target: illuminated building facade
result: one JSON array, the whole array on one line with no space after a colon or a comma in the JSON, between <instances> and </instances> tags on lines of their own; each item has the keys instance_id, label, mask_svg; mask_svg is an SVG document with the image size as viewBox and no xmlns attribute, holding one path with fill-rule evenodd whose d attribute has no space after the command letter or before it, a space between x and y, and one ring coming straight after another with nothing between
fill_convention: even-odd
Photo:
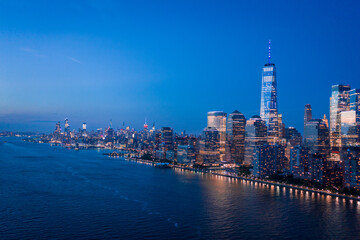
<instances>
[{"instance_id":1,"label":"illuminated building facade","mask_svg":"<svg viewBox=\"0 0 360 240\"><path fill-rule=\"evenodd\" d=\"M173 129L169 127L162 127L161 130L161 143L163 143L167 145L168 147L172 149L174 144L174 138Z\"/></svg>"},{"instance_id":2,"label":"illuminated building facade","mask_svg":"<svg viewBox=\"0 0 360 240\"><path fill-rule=\"evenodd\" d=\"M69 121L66 117L65 121L65 125L64 132L67 137L70 133L70 126Z\"/></svg>"},{"instance_id":3,"label":"illuminated building facade","mask_svg":"<svg viewBox=\"0 0 360 240\"><path fill-rule=\"evenodd\" d=\"M260 117L265 121L267 128L268 136L276 138L279 137L278 113L277 98L277 90L276 71L275 64L270 62L271 57L270 54L270 41L269 44L269 63L265 64L262 70L262 77L261 98Z\"/></svg>"},{"instance_id":4,"label":"illuminated building facade","mask_svg":"<svg viewBox=\"0 0 360 240\"><path fill-rule=\"evenodd\" d=\"M358 147L351 147L343 148L342 152L341 157L343 160L343 186L346 188L354 188L360 190L360 147L356 146Z\"/></svg>"},{"instance_id":5,"label":"illuminated building facade","mask_svg":"<svg viewBox=\"0 0 360 240\"><path fill-rule=\"evenodd\" d=\"M193 146L189 145L178 145L177 148L177 162L180 164L192 165L195 161L195 151Z\"/></svg>"},{"instance_id":6,"label":"illuminated building facade","mask_svg":"<svg viewBox=\"0 0 360 240\"><path fill-rule=\"evenodd\" d=\"M270 176L277 173L278 172L283 170L283 165L285 158L285 150L283 146L277 144L275 145L270 145L266 144L261 146L256 147L255 153L255 157L253 163L253 174L254 176L263 178L267 176Z\"/></svg>"},{"instance_id":7,"label":"illuminated building facade","mask_svg":"<svg viewBox=\"0 0 360 240\"><path fill-rule=\"evenodd\" d=\"M305 106L304 113L304 130L305 128L306 123L312 119L312 108L310 104L306 104Z\"/></svg>"},{"instance_id":8,"label":"illuminated building facade","mask_svg":"<svg viewBox=\"0 0 360 240\"><path fill-rule=\"evenodd\" d=\"M300 145L302 142L302 135L298 132L296 128L292 127L287 127L289 128L285 128L285 138L290 144L292 146Z\"/></svg>"},{"instance_id":9,"label":"illuminated building facade","mask_svg":"<svg viewBox=\"0 0 360 240\"><path fill-rule=\"evenodd\" d=\"M354 146L359 145L359 125L356 120L357 120L356 111L344 111L340 113L341 126L340 130L341 142L342 147Z\"/></svg>"},{"instance_id":10,"label":"illuminated building facade","mask_svg":"<svg viewBox=\"0 0 360 240\"><path fill-rule=\"evenodd\" d=\"M207 127L216 129L219 133L219 145L220 157L220 161L225 161L225 154L226 134L226 127L227 115L225 112L221 111L212 111L207 113Z\"/></svg>"},{"instance_id":11,"label":"illuminated building facade","mask_svg":"<svg viewBox=\"0 0 360 240\"><path fill-rule=\"evenodd\" d=\"M246 121L245 116L236 109L233 113L229 114L227 121L227 132L226 138L227 136L226 147L226 161L235 163L242 164L244 160L245 150L245 131Z\"/></svg>"},{"instance_id":12,"label":"illuminated building facade","mask_svg":"<svg viewBox=\"0 0 360 240\"><path fill-rule=\"evenodd\" d=\"M56 134L60 134L61 132L61 127L60 122L57 122L56 124L54 133Z\"/></svg>"},{"instance_id":13,"label":"illuminated building facade","mask_svg":"<svg viewBox=\"0 0 360 240\"><path fill-rule=\"evenodd\" d=\"M338 152L340 150L341 146L341 137L340 133L341 125L341 118L340 113L343 111L349 111L350 109L350 94L349 96L350 86L348 85L333 85L332 88L332 94L330 98L330 141L331 149Z\"/></svg>"},{"instance_id":14,"label":"illuminated building facade","mask_svg":"<svg viewBox=\"0 0 360 240\"><path fill-rule=\"evenodd\" d=\"M305 146L309 148L311 153L314 154L321 154L327 156L330 154L329 137L329 131L322 119L312 119L306 123L304 131L304 140Z\"/></svg>"},{"instance_id":15,"label":"illuminated building facade","mask_svg":"<svg viewBox=\"0 0 360 240\"><path fill-rule=\"evenodd\" d=\"M350 110L356 112L356 123L359 124L360 124L360 89L353 89L349 91L350 99Z\"/></svg>"},{"instance_id":16,"label":"illuminated building facade","mask_svg":"<svg viewBox=\"0 0 360 240\"><path fill-rule=\"evenodd\" d=\"M259 146L263 145L267 143L267 130L266 123L258 116L256 115L247 120L245 128L245 150L244 163L247 165L252 165L254 159L255 149L258 145Z\"/></svg>"},{"instance_id":17,"label":"illuminated building facade","mask_svg":"<svg viewBox=\"0 0 360 240\"><path fill-rule=\"evenodd\" d=\"M303 146L299 145L297 145L290 150L290 173L294 175L292 176L295 178L307 180L310 180L310 172L309 174L310 166L310 158L309 149Z\"/></svg>"},{"instance_id":18,"label":"illuminated building facade","mask_svg":"<svg viewBox=\"0 0 360 240\"><path fill-rule=\"evenodd\" d=\"M201 161L203 165L219 164L220 160L220 154L221 156L220 147L220 133L216 128L210 127L206 127L203 131L200 142L200 149L199 153L201 157Z\"/></svg>"}]
</instances>

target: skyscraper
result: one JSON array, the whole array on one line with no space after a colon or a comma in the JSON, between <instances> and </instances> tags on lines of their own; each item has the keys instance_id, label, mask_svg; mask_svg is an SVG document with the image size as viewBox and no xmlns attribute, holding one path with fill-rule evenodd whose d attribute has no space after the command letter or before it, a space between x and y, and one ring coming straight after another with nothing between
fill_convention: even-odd
<instances>
[{"instance_id":1,"label":"skyscraper","mask_svg":"<svg viewBox=\"0 0 360 240\"><path fill-rule=\"evenodd\" d=\"M339 151L341 146L341 138L340 134L341 124L341 119L340 114L342 111L346 111L350 110L350 101L349 94L350 86L348 85L333 85L332 88L332 94L330 98L330 144L333 151Z\"/></svg>"},{"instance_id":2,"label":"skyscraper","mask_svg":"<svg viewBox=\"0 0 360 240\"><path fill-rule=\"evenodd\" d=\"M167 145L172 149L173 147L174 142L174 138L173 129L169 127L162 127L161 130L161 142Z\"/></svg>"},{"instance_id":3,"label":"skyscraper","mask_svg":"<svg viewBox=\"0 0 360 240\"><path fill-rule=\"evenodd\" d=\"M65 126L64 131L66 136L69 135L70 131L70 127L68 118L66 118L65 121Z\"/></svg>"},{"instance_id":4,"label":"skyscraper","mask_svg":"<svg viewBox=\"0 0 360 240\"><path fill-rule=\"evenodd\" d=\"M226 133L226 121L227 115L225 112L221 111L212 111L207 113L207 127L216 129L219 133L220 161L224 161L225 159L225 153Z\"/></svg>"},{"instance_id":5,"label":"skyscraper","mask_svg":"<svg viewBox=\"0 0 360 240\"><path fill-rule=\"evenodd\" d=\"M54 133L56 134L60 134L61 132L61 127L60 122L57 122L56 124Z\"/></svg>"},{"instance_id":6,"label":"skyscraper","mask_svg":"<svg viewBox=\"0 0 360 240\"><path fill-rule=\"evenodd\" d=\"M306 123L312 119L312 109L310 104L306 104L305 106L304 115L304 129L305 131L305 127Z\"/></svg>"},{"instance_id":7,"label":"skyscraper","mask_svg":"<svg viewBox=\"0 0 360 240\"><path fill-rule=\"evenodd\" d=\"M220 136L219 132L216 128L210 127L206 127L203 131L201 138L200 145L200 150L199 152L201 157L201 161L203 165L206 165L217 164L221 161L220 157L221 153L220 152Z\"/></svg>"},{"instance_id":8,"label":"skyscraper","mask_svg":"<svg viewBox=\"0 0 360 240\"><path fill-rule=\"evenodd\" d=\"M244 160L245 148L245 130L246 120L243 114L236 110L233 113L229 114L227 122L226 139L227 137L226 146L226 161L230 162L234 162L238 164L242 164Z\"/></svg>"},{"instance_id":9,"label":"skyscraper","mask_svg":"<svg viewBox=\"0 0 360 240\"><path fill-rule=\"evenodd\" d=\"M210 127L215 128L219 131L225 131L226 129L226 119L227 115L225 112L221 111L212 111L207 113L207 127Z\"/></svg>"},{"instance_id":10,"label":"skyscraper","mask_svg":"<svg viewBox=\"0 0 360 240\"><path fill-rule=\"evenodd\" d=\"M350 99L350 110L355 111L356 113L356 120L357 124L360 124L360 89L353 89L349 91Z\"/></svg>"},{"instance_id":11,"label":"skyscraper","mask_svg":"<svg viewBox=\"0 0 360 240\"><path fill-rule=\"evenodd\" d=\"M318 154L322 155L327 156L330 154L329 140L329 131L322 119L312 119L306 123L304 133L304 140L305 146L309 148L311 153L314 154Z\"/></svg>"},{"instance_id":12,"label":"skyscraper","mask_svg":"<svg viewBox=\"0 0 360 240\"><path fill-rule=\"evenodd\" d=\"M256 115L247 120L245 130L245 152L244 163L248 165L252 165L253 163L255 150L256 146L260 146L266 144L267 142L267 128L265 122L258 116Z\"/></svg>"},{"instance_id":13,"label":"skyscraper","mask_svg":"<svg viewBox=\"0 0 360 240\"><path fill-rule=\"evenodd\" d=\"M278 115L277 96L276 68L274 63L271 63L270 46L270 40L269 43L269 63L265 64L262 70L262 78L261 99L260 116L265 122L268 129L268 137L279 137Z\"/></svg>"}]
</instances>

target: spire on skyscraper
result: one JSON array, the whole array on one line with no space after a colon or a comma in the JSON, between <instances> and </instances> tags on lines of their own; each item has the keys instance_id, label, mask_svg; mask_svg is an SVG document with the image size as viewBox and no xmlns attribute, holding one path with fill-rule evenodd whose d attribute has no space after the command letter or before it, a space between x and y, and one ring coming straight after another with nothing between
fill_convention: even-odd
<instances>
[{"instance_id":1,"label":"spire on skyscraper","mask_svg":"<svg viewBox=\"0 0 360 240\"><path fill-rule=\"evenodd\" d=\"M268 53L269 63L271 63L271 40L269 40L268 46L269 44L268 49Z\"/></svg>"}]
</instances>

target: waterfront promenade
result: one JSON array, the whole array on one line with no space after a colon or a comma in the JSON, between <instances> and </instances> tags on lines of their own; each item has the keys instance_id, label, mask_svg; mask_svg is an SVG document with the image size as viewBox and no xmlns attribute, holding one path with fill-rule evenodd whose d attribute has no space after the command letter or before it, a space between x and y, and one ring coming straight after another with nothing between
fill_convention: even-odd
<instances>
[{"instance_id":1,"label":"waterfront promenade","mask_svg":"<svg viewBox=\"0 0 360 240\"><path fill-rule=\"evenodd\" d=\"M320 194L324 195L329 196L355 201L359 201L360 203L360 195L359 197L348 195L335 193L328 191L314 188L298 186L299 185L286 184L284 183L261 179L242 176L237 175L232 173L220 173L216 171L208 170L210 171L203 171L201 172L212 174L218 176L233 178L254 182L260 183L265 185L269 185L278 187L282 187L306 192ZM172 167L189 171L200 172L199 170L188 167L174 166ZM226 171L225 169L221 171Z\"/></svg>"}]
</instances>

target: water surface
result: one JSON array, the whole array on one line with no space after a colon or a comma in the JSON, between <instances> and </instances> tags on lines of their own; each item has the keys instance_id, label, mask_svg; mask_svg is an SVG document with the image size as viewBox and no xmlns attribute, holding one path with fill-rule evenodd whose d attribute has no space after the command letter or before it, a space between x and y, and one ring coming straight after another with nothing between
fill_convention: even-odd
<instances>
[{"instance_id":1,"label":"water surface","mask_svg":"<svg viewBox=\"0 0 360 240\"><path fill-rule=\"evenodd\" d=\"M0 138L0 239L260 239L360 239L360 204L328 197L258 184L206 174L170 169L160 169L119 158L108 158L99 151L93 150L75 151L43 144L24 142L17 138Z\"/></svg>"}]
</instances>

